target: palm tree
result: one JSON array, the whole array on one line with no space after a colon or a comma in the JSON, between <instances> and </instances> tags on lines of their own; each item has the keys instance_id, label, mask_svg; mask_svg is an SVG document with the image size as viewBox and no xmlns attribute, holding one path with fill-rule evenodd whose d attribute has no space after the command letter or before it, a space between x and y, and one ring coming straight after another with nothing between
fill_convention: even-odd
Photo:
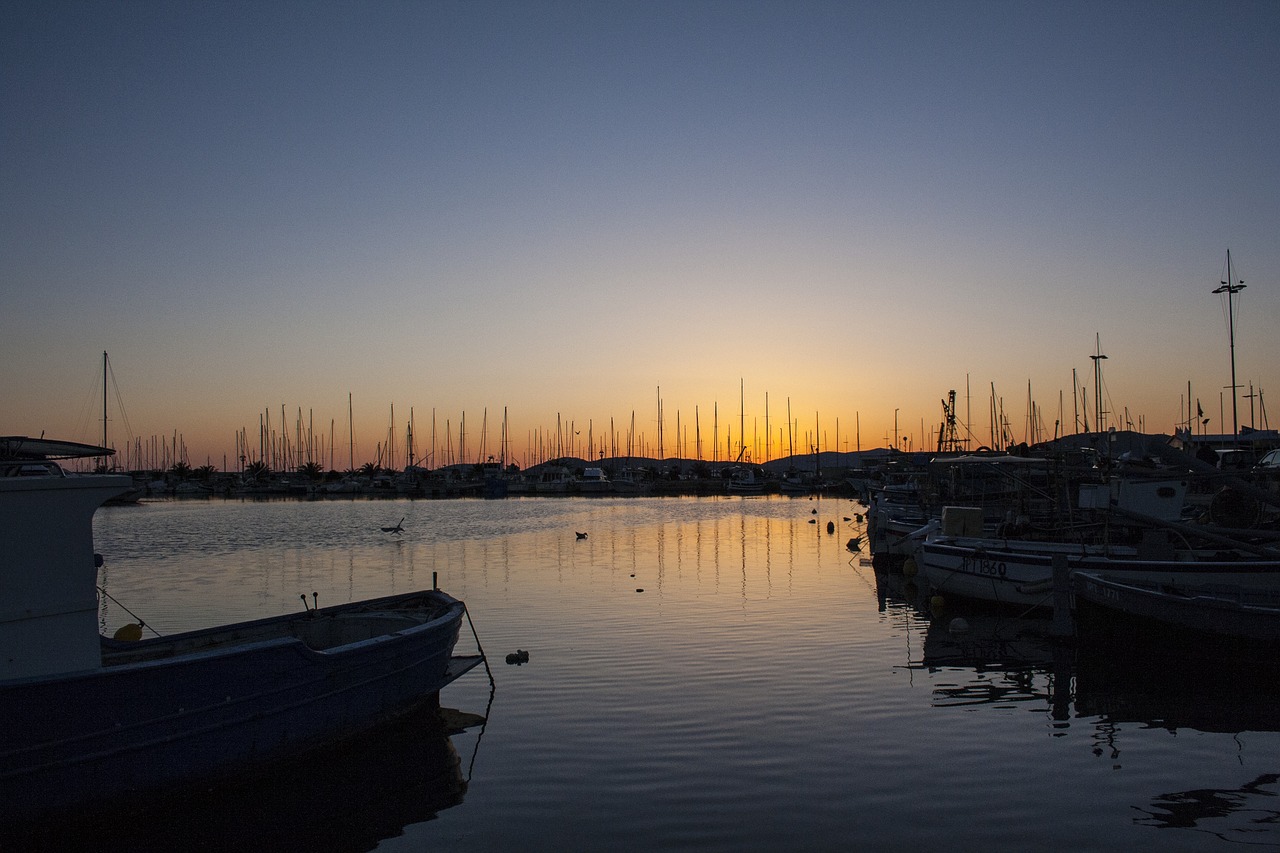
<instances>
[{"instance_id":1,"label":"palm tree","mask_svg":"<svg viewBox=\"0 0 1280 853\"><path fill-rule=\"evenodd\" d=\"M321 465L316 462L312 461L304 464L298 467L297 471L311 481L316 481L322 478L324 472Z\"/></svg>"},{"instance_id":2,"label":"palm tree","mask_svg":"<svg viewBox=\"0 0 1280 853\"><path fill-rule=\"evenodd\" d=\"M266 463L261 461L254 461L246 466L244 470L244 477L246 481L256 481L265 479L270 474L270 470Z\"/></svg>"},{"instance_id":3,"label":"palm tree","mask_svg":"<svg viewBox=\"0 0 1280 853\"><path fill-rule=\"evenodd\" d=\"M187 480L192 474L192 469L188 463L182 461L178 461L173 464L168 473L180 480Z\"/></svg>"},{"instance_id":4,"label":"palm tree","mask_svg":"<svg viewBox=\"0 0 1280 853\"><path fill-rule=\"evenodd\" d=\"M360 473L364 476L372 478L376 476L379 470L378 466L373 462L365 462L360 469Z\"/></svg>"},{"instance_id":5,"label":"palm tree","mask_svg":"<svg viewBox=\"0 0 1280 853\"><path fill-rule=\"evenodd\" d=\"M212 478L216 471L213 465L206 464L197 468L192 472L195 477L201 481L206 482Z\"/></svg>"}]
</instances>

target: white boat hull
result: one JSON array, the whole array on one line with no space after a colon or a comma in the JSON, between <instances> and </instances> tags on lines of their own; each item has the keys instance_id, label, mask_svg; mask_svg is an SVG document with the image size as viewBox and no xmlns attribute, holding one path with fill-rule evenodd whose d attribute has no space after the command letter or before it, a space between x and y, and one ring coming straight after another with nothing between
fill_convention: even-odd
<instances>
[{"instance_id":1,"label":"white boat hull","mask_svg":"<svg viewBox=\"0 0 1280 853\"><path fill-rule=\"evenodd\" d=\"M1222 560L1198 559L1138 560L1133 549L1112 549L1108 552L1065 543L1017 543L998 540L949 540L941 538L922 543L916 558L920 570L937 593L1028 607L1052 605L1054 556L1064 555L1069 572L1090 572L1111 580L1173 585L1235 585L1280 591L1280 560Z\"/></svg>"}]
</instances>

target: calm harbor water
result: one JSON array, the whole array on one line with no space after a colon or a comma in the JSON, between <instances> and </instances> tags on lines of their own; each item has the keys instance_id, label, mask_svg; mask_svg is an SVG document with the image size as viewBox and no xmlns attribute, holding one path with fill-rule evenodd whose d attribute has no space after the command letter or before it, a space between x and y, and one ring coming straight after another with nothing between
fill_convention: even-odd
<instances>
[{"instance_id":1,"label":"calm harbor water","mask_svg":"<svg viewBox=\"0 0 1280 853\"><path fill-rule=\"evenodd\" d=\"M442 692L442 706L487 717L487 724L446 735L419 719L236 791L216 790L79 829L103 849L553 850L580 849L841 850L853 849L1061 850L1280 848L1280 725L1275 678L1231 661L1153 660L1121 643L1062 648L1046 640L1047 620L971 613L966 634L917 606L919 592L846 548L862 507L848 500L726 497L276 502L197 500L103 508L95 518L96 548L105 556L102 626L108 633L131 619L123 604L161 633L290 611L315 594L321 605L429 586L435 572L443 589L466 601L494 675L475 670ZM531 655L521 667L503 662L518 647ZM403 536L380 532L404 518ZM460 651L475 648L465 626Z\"/></svg>"}]
</instances>

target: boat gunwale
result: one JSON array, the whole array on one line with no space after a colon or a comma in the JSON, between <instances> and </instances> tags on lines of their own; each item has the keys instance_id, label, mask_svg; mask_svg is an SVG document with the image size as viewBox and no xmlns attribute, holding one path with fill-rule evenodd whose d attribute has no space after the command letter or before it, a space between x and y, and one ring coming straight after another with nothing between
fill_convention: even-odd
<instances>
[{"instance_id":1,"label":"boat gunwale","mask_svg":"<svg viewBox=\"0 0 1280 853\"><path fill-rule=\"evenodd\" d=\"M438 590L422 590L390 596L336 605L302 612L267 617L133 641L123 641L101 636L104 663L101 669L13 680L9 684L117 672L125 668L172 664L176 661L201 660L297 644L299 654L320 661L331 660L356 651L437 628L443 624L460 619L464 609L462 602ZM379 615L385 611L394 612L394 605L406 603L423 596L430 596L439 612L419 623L369 638L324 648L314 648L296 634L245 640L236 636L278 626L290 626L321 618L360 615ZM224 640L205 646L184 650L174 647L205 639L216 641L221 636ZM117 662L109 660L112 655L128 658Z\"/></svg>"}]
</instances>

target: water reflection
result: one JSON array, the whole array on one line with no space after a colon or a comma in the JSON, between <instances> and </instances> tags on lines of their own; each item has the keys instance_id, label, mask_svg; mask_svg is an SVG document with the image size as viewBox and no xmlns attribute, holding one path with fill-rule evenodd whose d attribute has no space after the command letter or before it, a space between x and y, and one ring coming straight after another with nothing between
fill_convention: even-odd
<instances>
[{"instance_id":1,"label":"water reflection","mask_svg":"<svg viewBox=\"0 0 1280 853\"><path fill-rule=\"evenodd\" d=\"M908 658L910 667L933 674L932 707L941 708L972 707L1049 709L1052 737L1066 737L1070 728L1086 726L1090 753L1120 772L1126 746L1141 754L1151 743L1138 730L1162 729L1176 735L1180 730L1232 736L1238 765L1269 770L1277 759L1264 733L1280 731L1280 715L1274 695L1280 668L1272 649L1232 649L1230 654L1208 642L1163 633L1155 637L1100 629L1085 623L1068 643L1050 637L1048 618L1017 618L1000 611L930 613L928 597L901 575L876 572L879 609L910 608L923 626L923 642L918 659ZM1224 842L1274 848L1280 828L1280 772L1264 772L1235 788L1208 787L1162 793L1134 806L1133 825L1203 834L1204 843Z\"/></svg>"},{"instance_id":2,"label":"water reflection","mask_svg":"<svg viewBox=\"0 0 1280 853\"><path fill-rule=\"evenodd\" d=\"M1082 633L1076 654L1076 708L1081 716L1099 716L1114 722L1137 722L1175 732L1182 727L1204 732L1280 731L1280 712L1275 701L1275 687L1280 668L1271 653L1216 655L1201 640L1165 637L1158 647L1140 642L1140 637L1119 638Z\"/></svg>"},{"instance_id":3,"label":"water reflection","mask_svg":"<svg viewBox=\"0 0 1280 853\"><path fill-rule=\"evenodd\" d=\"M427 708L395 723L378 728L338 748L330 748L298 760L273 765L268 775L176 792L169 795L118 801L93 814L79 814L35 826L6 828L0 841L4 849L107 850L179 850L366 851L382 840L401 834L405 826L435 819L438 813L462 803L468 784L463 763L449 735L478 720L448 709Z\"/></svg>"},{"instance_id":4,"label":"water reflection","mask_svg":"<svg viewBox=\"0 0 1280 853\"><path fill-rule=\"evenodd\" d=\"M1137 824L1167 829L1171 828L1199 831L1222 840L1246 844L1270 844L1269 837L1280 824L1280 808L1276 801L1280 793L1276 786L1280 781L1280 774L1269 773L1261 775L1235 789L1210 788L1168 793L1156 797L1148 807L1139 809L1146 817L1135 819Z\"/></svg>"},{"instance_id":5,"label":"water reflection","mask_svg":"<svg viewBox=\"0 0 1280 853\"><path fill-rule=\"evenodd\" d=\"M1280 665L1266 649L1251 655L1221 656L1198 640L1162 637L1158 647L1138 642L1139 638L1083 633L1066 643L1050 636L1048 618L1008 616L1005 612L976 609L930 614L926 597L902 575L876 571L877 589L882 612L893 605L910 608L923 623L924 637L919 659L909 659L908 666L948 676L950 681L935 684L934 695L937 706L1045 702L1056 720L1082 719L1094 721L1096 736L1112 753L1118 724L1135 723L1172 732L1185 728L1207 733L1280 732L1280 706L1276 705L1274 687L1280 674Z\"/></svg>"}]
</instances>

